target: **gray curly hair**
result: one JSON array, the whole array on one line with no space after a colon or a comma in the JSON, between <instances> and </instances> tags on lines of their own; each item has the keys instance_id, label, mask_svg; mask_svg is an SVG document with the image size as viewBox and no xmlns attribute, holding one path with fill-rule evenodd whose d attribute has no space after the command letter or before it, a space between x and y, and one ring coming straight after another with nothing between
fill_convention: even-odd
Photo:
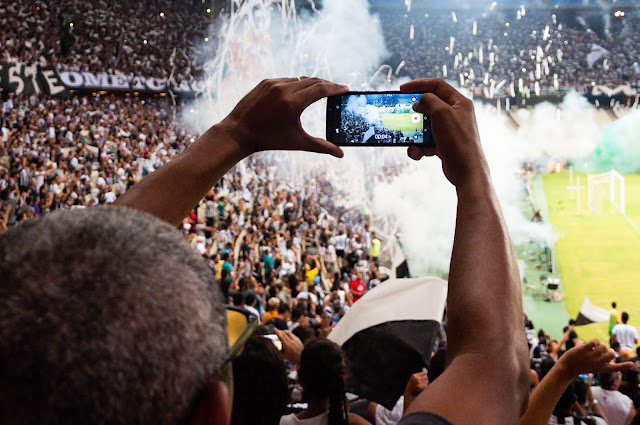
<instances>
[{"instance_id":1,"label":"gray curly hair","mask_svg":"<svg viewBox=\"0 0 640 425\"><path fill-rule=\"evenodd\" d=\"M187 420L199 395L211 379L228 379L223 361L227 349L226 316L221 294L206 263L170 225L148 214L124 207L107 206L78 211L60 212L22 224L0 234L0 401L0 423L43 424L117 424L178 424Z\"/></svg>"}]
</instances>

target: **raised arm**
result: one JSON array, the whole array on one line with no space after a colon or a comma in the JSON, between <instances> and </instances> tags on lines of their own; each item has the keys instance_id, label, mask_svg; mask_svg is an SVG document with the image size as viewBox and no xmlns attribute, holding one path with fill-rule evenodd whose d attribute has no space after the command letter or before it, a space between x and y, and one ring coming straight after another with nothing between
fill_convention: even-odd
<instances>
[{"instance_id":1,"label":"raised arm","mask_svg":"<svg viewBox=\"0 0 640 425\"><path fill-rule=\"evenodd\" d=\"M558 401L571 382L581 373L591 373L612 372L626 370L633 367L633 362L619 363L611 363L615 358L615 352L595 339L587 343L577 346L567 351L551 369L532 393L526 412L520 419L520 425L547 425Z\"/></svg>"},{"instance_id":2,"label":"raised arm","mask_svg":"<svg viewBox=\"0 0 640 425\"><path fill-rule=\"evenodd\" d=\"M558 353L567 342L569 340L571 332L572 332L574 327L573 326L569 326L568 328L563 335L563 336L559 342L555 343L550 339L552 347L549 356L554 359L558 359L557 358Z\"/></svg>"},{"instance_id":3,"label":"raised arm","mask_svg":"<svg viewBox=\"0 0 640 425\"><path fill-rule=\"evenodd\" d=\"M447 368L441 376L432 382L410 407L408 413L425 411L437 414L455 424L514 424L525 409L529 386L529 369L519 274L514 253L493 187L487 162L482 149L475 119L473 103L444 81L429 79L410 82L401 87L402 92L426 92L414 107L417 112L430 114L436 147L428 149L409 148L408 154L417 161L424 155L429 156L437 155L441 160L445 175L456 188L458 197L457 219L449 277L447 308Z\"/></svg>"},{"instance_id":4,"label":"raised arm","mask_svg":"<svg viewBox=\"0 0 640 425\"><path fill-rule=\"evenodd\" d=\"M323 139L312 137L303 130L300 121L300 115L304 109L321 98L346 92L348 88L318 78L289 78L263 81L240 101L231 113L221 122L211 128L176 158L129 189L114 203L148 212L174 225L178 225L181 221L218 180L238 162L252 153L267 150L301 150L329 154L339 157L343 156L341 149Z\"/></svg>"}]
</instances>

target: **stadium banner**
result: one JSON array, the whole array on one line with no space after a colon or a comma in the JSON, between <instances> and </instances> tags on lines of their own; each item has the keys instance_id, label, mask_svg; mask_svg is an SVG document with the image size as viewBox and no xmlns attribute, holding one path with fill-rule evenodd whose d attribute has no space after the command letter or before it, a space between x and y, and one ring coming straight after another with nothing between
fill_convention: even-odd
<instances>
[{"instance_id":1,"label":"stadium banner","mask_svg":"<svg viewBox=\"0 0 640 425\"><path fill-rule=\"evenodd\" d=\"M21 63L15 64L0 64L0 89L2 94L14 93L29 96L33 94L45 94L53 96L65 96L69 94L67 89L61 80L59 73L55 67L43 67L39 65L29 65Z\"/></svg>"},{"instance_id":2,"label":"stadium banner","mask_svg":"<svg viewBox=\"0 0 640 425\"><path fill-rule=\"evenodd\" d=\"M631 96L635 96L638 94L637 90L629 85L618 85L620 86L610 88L610 87L602 85L595 85L592 90L592 96L603 96L614 97L618 95Z\"/></svg>"},{"instance_id":3,"label":"stadium banner","mask_svg":"<svg viewBox=\"0 0 640 425\"><path fill-rule=\"evenodd\" d=\"M0 90L3 95L10 93L27 95L36 94L44 94L54 96L66 96L73 90L121 91L128 92L159 93L171 91L176 94L186 96L193 96L203 88L203 82L197 81L186 81L178 82L172 79L159 78L130 75L114 74L103 72L95 73L91 72L59 71L54 67L45 67L21 63L14 64L6 63L0 65Z\"/></svg>"},{"instance_id":4,"label":"stadium banner","mask_svg":"<svg viewBox=\"0 0 640 425\"><path fill-rule=\"evenodd\" d=\"M198 81L185 81L179 82L162 78L146 77L142 76L86 72L64 71L60 73L60 77L64 85L69 89L111 90L145 92L155 92L157 93L171 91L177 94L188 95L193 95L202 88L203 83Z\"/></svg>"}]
</instances>

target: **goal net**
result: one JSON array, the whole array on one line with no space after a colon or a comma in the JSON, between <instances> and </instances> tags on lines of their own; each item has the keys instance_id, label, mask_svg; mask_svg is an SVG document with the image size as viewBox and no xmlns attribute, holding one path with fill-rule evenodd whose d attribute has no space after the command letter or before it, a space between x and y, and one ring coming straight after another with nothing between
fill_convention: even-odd
<instances>
[{"instance_id":1,"label":"goal net","mask_svg":"<svg viewBox=\"0 0 640 425\"><path fill-rule=\"evenodd\" d=\"M614 213L619 213L625 216L625 182L624 177L614 170L606 173L587 175L587 187L588 195L587 204L591 212Z\"/></svg>"}]
</instances>

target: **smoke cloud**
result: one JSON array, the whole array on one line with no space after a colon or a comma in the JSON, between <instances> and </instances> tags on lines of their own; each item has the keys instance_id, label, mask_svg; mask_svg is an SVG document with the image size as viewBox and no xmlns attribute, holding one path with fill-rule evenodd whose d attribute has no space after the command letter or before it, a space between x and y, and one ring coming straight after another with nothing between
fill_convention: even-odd
<instances>
[{"instance_id":1,"label":"smoke cloud","mask_svg":"<svg viewBox=\"0 0 640 425\"><path fill-rule=\"evenodd\" d=\"M382 85L371 83L370 75L383 75L382 67L375 72L388 54L377 17L369 13L367 0L325 0L322 12L297 16L286 1L273 3L267 0L246 0L235 14L216 25L221 36L215 54L206 67L206 84L201 99L185 109L183 121L202 131L226 116L240 99L262 79L303 75L320 77L350 85L353 89L398 89L399 81L389 88L386 79ZM339 159L303 153L265 153L278 162L279 178L290 181L292 187L303 188L305 177L320 170L344 195L336 203L352 207L371 207L374 215L387 217L396 225L414 275L444 273L448 270L455 226L456 204L455 190L442 173L440 161L435 157L413 162L407 158L405 148L345 148L345 159ZM481 136L496 190L513 241L517 244L530 242L554 243L555 237L549 224L532 223L522 206L525 195L521 173L521 161L535 161L545 165L550 159L574 161L607 171L613 166L623 173L640 162L640 148L632 148L632 135L639 134L640 120L636 112L613 124L604 126L602 115L577 93L570 93L559 106L543 103L529 110L521 109L512 114L519 126L517 130L506 114L498 113L494 107L475 104ZM325 137L325 102L317 102L302 115L303 127L314 136ZM401 170L398 176L389 178L382 175L381 170L392 163Z\"/></svg>"}]
</instances>

